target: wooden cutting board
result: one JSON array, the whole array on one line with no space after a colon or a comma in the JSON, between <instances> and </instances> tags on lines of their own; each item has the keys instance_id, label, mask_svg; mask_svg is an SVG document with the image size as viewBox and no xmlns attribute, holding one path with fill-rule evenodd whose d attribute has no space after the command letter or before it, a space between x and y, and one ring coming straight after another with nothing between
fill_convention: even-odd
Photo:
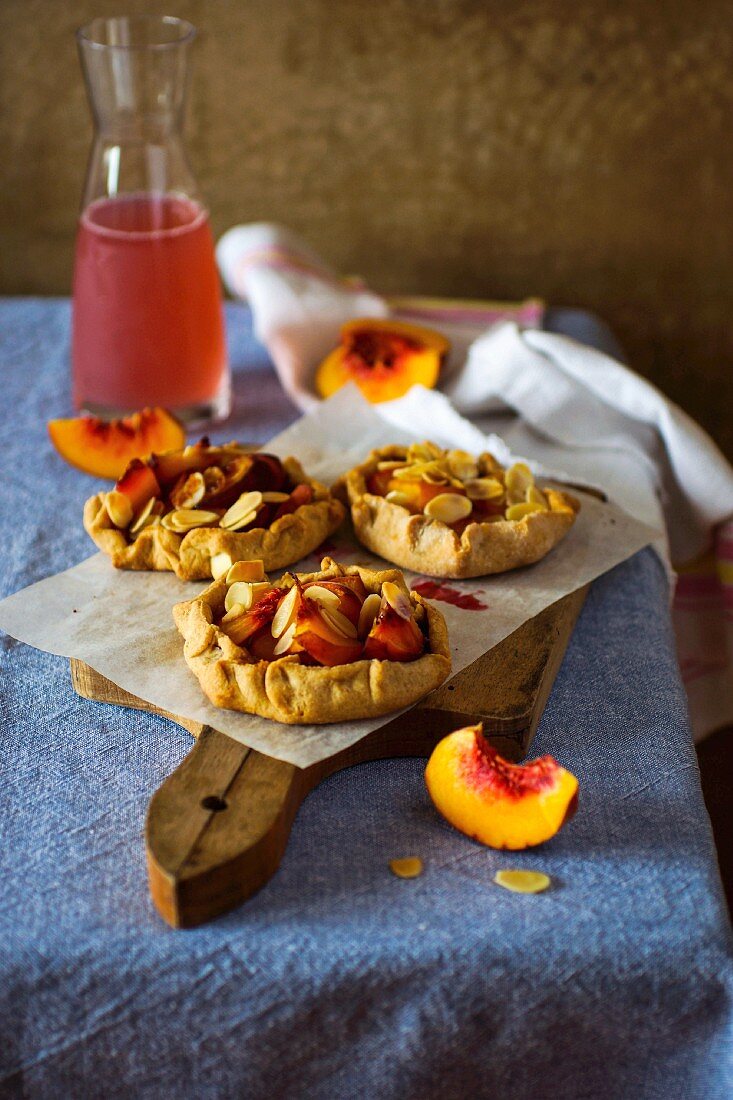
<instances>
[{"instance_id":1,"label":"wooden cutting board","mask_svg":"<svg viewBox=\"0 0 733 1100\"><path fill-rule=\"evenodd\" d=\"M71 660L72 683L77 693L87 699L160 713L185 727L197 740L186 758L155 792L148 810L145 834L151 896L161 916L173 927L191 927L204 923L243 902L263 886L275 872L284 853L293 821L304 798L322 779L349 766L381 758L428 756L440 737L462 726L482 722L489 740L503 756L516 761L526 756L588 589L583 587L546 609L406 713L394 719L335 756L303 769L252 750L213 728L166 713L124 691L79 660Z\"/></svg>"}]
</instances>

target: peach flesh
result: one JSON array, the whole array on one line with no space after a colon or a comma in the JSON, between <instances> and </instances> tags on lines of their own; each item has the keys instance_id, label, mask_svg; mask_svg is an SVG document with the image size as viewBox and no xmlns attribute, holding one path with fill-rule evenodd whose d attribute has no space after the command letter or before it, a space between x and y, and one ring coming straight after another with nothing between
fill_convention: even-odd
<instances>
[{"instance_id":1,"label":"peach flesh","mask_svg":"<svg viewBox=\"0 0 733 1100\"><path fill-rule=\"evenodd\" d=\"M319 663L331 667L336 665L349 663L358 659L362 652L362 642L343 637L334 631L319 612L318 607L308 600L303 600L297 614L296 640Z\"/></svg>"},{"instance_id":2,"label":"peach flesh","mask_svg":"<svg viewBox=\"0 0 733 1100\"><path fill-rule=\"evenodd\" d=\"M151 468L139 460L135 458L130 464L123 475L116 483L115 489L126 496L132 505L134 512L138 512L147 502L152 497L160 497L161 491L158 482Z\"/></svg>"},{"instance_id":3,"label":"peach flesh","mask_svg":"<svg viewBox=\"0 0 733 1100\"><path fill-rule=\"evenodd\" d=\"M405 620L384 601L365 643L364 652L365 658L370 658L406 661L417 659L422 653L425 647L425 638L414 619Z\"/></svg>"},{"instance_id":4,"label":"peach flesh","mask_svg":"<svg viewBox=\"0 0 733 1100\"><path fill-rule=\"evenodd\" d=\"M425 774L428 790L437 809L456 828L480 842L496 848L520 849L541 843L555 835L576 810L578 798L578 781L548 755L524 765L514 765L500 757L484 738L480 725L456 731L441 741L431 755Z\"/></svg>"},{"instance_id":5,"label":"peach flesh","mask_svg":"<svg viewBox=\"0 0 733 1100\"><path fill-rule=\"evenodd\" d=\"M145 458L155 451L184 446L185 431L178 421L163 408L145 409L129 417L107 422L91 417L50 420L48 424L48 431L55 448L67 462L86 473L113 480L121 476L133 458Z\"/></svg>"},{"instance_id":6,"label":"peach flesh","mask_svg":"<svg viewBox=\"0 0 733 1100\"><path fill-rule=\"evenodd\" d=\"M355 625L358 623L362 602L352 587L332 581L326 580L322 581L309 582L303 585L303 591L314 585L328 589L340 598L338 610Z\"/></svg>"}]
</instances>

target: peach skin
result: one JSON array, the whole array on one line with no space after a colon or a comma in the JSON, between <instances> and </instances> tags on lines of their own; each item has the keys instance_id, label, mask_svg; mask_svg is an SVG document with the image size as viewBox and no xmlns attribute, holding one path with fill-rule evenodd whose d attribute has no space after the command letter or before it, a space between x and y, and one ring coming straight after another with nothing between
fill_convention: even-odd
<instances>
[{"instance_id":1,"label":"peach skin","mask_svg":"<svg viewBox=\"0 0 733 1100\"><path fill-rule=\"evenodd\" d=\"M413 384L420 383L429 388L436 386L441 367L449 349L449 343L441 334L422 326L399 321L366 318L354 320L341 327L341 344L330 353L317 369L315 380L316 389L321 397L328 398L349 381L354 381L369 402L378 403L398 398L408 391Z\"/></svg>"},{"instance_id":2,"label":"peach skin","mask_svg":"<svg viewBox=\"0 0 733 1100\"><path fill-rule=\"evenodd\" d=\"M551 838L575 813L578 800L578 780L548 755L525 764L515 765L502 758L487 742L480 724L455 731L440 741L429 759L425 774L428 791L435 806L450 824L473 839L494 848L515 850L537 845Z\"/></svg>"},{"instance_id":3,"label":"peach skin","mask_svg":"<svg viewBox=\"0 0 733 1100\"><path fill-rule=\"evenodd\" d=\"M113 479L120 479L133 458L146 458L154 452L181 449L185 444L185 432L182 425L163 408L147 408L126 418L106 422L96 418L84 416L75 418L50 420L48 424L49 435L56 450L69 463L82 471L99 477Z\"/></svg>"}]
</instances>

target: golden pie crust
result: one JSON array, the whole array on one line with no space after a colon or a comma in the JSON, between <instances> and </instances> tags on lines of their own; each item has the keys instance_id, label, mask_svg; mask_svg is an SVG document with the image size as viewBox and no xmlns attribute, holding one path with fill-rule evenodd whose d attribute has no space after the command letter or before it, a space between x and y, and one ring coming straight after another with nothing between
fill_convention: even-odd
<instances>
[{"instance_id":1,"label":"golden pie crust","mask_svg":"<svg viewBox=\"0 0 733 1100\"><path fill-rule=\"evenodd\" d=\"M447 627L441 613L413 591L408 595L419 616L426 616L428 652L410 662L364 659L333 667L302 665L293 654L270 661L259 660L231 640L215 623L222 616L227 586L224 579L215 582L195 599L173 606L173 618L184 640L184 658L211 702L218 707L242 711L289 724L320 724L381 716L413 704L447 679L451 666ZM379 592L384 581L390 581L408 592L402 573L394 569L377 572L360 566L344 567L329 558L324 558L319 572L298 575L303 582L357 574L369 592ZM293 581L287 575L275 584L291 588Z\"/></svg>"},{"instance_id":2,"label":"golden pie crust","mask_svg":"<svg viewBox=\"0 0 733 1100\"><path fill-rule=\"evenodd\" d=\"M83 517L84 527L99 549L108 555L116 568L143 571L173 571L181 580L203 580L211 578L211 559L216 553L227 552L233 561L262 559L265 570L282 568L308 555L335 531L345 516L345 509L324 485L306 476L299 462L294 457L282 459L282 464L293 484L305 483L313 489L313 500L276 520L268 527L236 532L216 527L199 527L180 535L159 525L146 528L132 541L112 523L105 506L105 493L100 493L85 502Z\"/></svg>"},{"instance_id":3,"label":"golden pie crust","mask_svg":"<svg viewBox=\"0 0 733 1100\"><path fill-rule=\"evenodd\" d=\"M507 571L539 561L563 539L575 521L581 503L571 495L543 485L543 492L549 504L549 511L534 512L519 520L469 523L460 535L444 523L422 514L412 514L405 508L367 490L366 478L377 469L379 462L402 459L406 454L406 447L392 446L373 450L365 462L348 472L341 480L350 508L354 530L360 542L371 551L403 568L441 578L470 578ZM479 462L485 458L495 472L502 469L489 454L479 456Z\"/></svg>"}]
</instances>

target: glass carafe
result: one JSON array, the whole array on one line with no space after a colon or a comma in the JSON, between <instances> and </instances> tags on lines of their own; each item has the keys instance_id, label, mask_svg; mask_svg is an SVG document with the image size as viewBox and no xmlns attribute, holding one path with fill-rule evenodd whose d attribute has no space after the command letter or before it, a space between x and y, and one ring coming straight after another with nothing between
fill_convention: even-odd
<instances>
[{"instance_id":1,"label":"glass carafe","mask_svg":"<svg viewBox=\"0 0 733 1100\"><path fill-rule=\"evenodd\" d=\"M229 413L230 392L221 295L208 216L187 161L182 134L190 46L196 32L190 23L171 17L98 18L77 32L78 46L95 126L78 231L74 274L72 360L74 404L80 410L110 419L146 406L163 405L187 423L221 419Z\"/></svg>"}]
</instances>

